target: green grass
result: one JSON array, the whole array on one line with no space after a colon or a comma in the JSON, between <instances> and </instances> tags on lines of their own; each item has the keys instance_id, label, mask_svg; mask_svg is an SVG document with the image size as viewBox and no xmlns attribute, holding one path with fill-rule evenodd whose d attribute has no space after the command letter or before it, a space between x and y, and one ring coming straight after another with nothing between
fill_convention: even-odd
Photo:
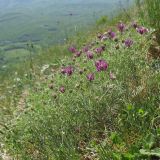
<instances>
[{"instance_id":1,"label":"green grass","mask_svg":"<svg viewBox=\"0 0 160 160\"><path fill-rule=\"evenodd\" d=\"M146 22L144 23L149 23L153 28L158 29L160 28L160 24L159 20L160 14L159 12L160 8L160 4L158 0L153 0L155 1L150 0L146 0L141 2L142 1L137 0L137 5L139 6L140 12L139 12L141 16L143 16L144 19L142 20ZM144 11L145 9L145 13Z\"/></svg>"},{"instance_id":2,"label":"green grass","mask_svg":"<svg viewBox=\"0 0 160 160\"><path fill-rule=\"evenodd\" d=\"M31 87L33 87L39 77L41 67L49 63L52 66L58 67L60 59L67 56L71 56L71 55L68 51L68 47L73 43L71 42L77 43L78 41L78 45L81 46L85 43L89 42L92 36L96 34L92 31L97 29L93 28L89 31L81 32L77 33L75 36L70 38L66 44L61 45L61 44L50 47L47 49L42 49L35 45L34 44L32 49L30 44L29 42L29 46L26 47L27 51L26 54L29 56L22 58L24 57L20 57L20 59L16 60L17 54L16 55L14 51L11 58L11 54L2 55L3 57L8 56L12 63L9 64L4 67L1 68L0 77L1 82L2 82L0 86L0 99L1 97L0 106L0 124L4 124L12 118L17 107L16 107L23 92L27 87L29 91ZM21 79L20 83L17 83L16 78ZM1 131L1 127L0 125L0 129Z\"/></svg>"},{"instance_id":3,"label":"green grass","mask_svg":"<svg viewBox=\"0 0 160 160\"><path fill-rule=\"evenodd\" d=\"M4 83L0 88L1 98L0 105L0 136L8 153L12 158L19 160L68 160L92 159L95 160L150 160L159 159L160 139L160 128L159 121L160 111L159 107L160 97L160 90L159 59L152 59L148 58L148 50L152 42L152 31L142 36L131 25L131 21L136 20L139 25L143 25L150 26L150 22L146 23L142 17L137 15L137 9L134 13L132 9L127 11L127 14L122 13L110 21L102 17L90 31L79 32L71 38L63 45L57 45L48 49L35 48L38 47L29 43L27 50L28 59L15 65L10 65L10 71L4 68L1 76ZM106 45L106 49L100 57L94 53L94 60L87 60L84 52L79 58L74 59L68 49L69 46L74 45L80 50L87 44L93 43L92 50L102 45ZM117 33L118 42L111 40L101 41L97 38L97 34L106 32L110 27ZM105 59L109 65L108 71L96 72L95 63L99 59ZM62 67L72 65L75 69L73 75L69 77L65 76L60 73ZM117 23L121 20L126 23L128 29L121 35L117 30ZM128 48L121 42L127 38L131 38L134 42L132 46ZM95 76L95 80L90 83L85 76L94 72ZM58 89L62 86L66 87L65 93L60 93ZM9 58L16 59L16 54L5 54ZM112 80L110 77L110 72L116 75L116 79ZM36 49L39 50L39 55L34 55ZM47 64L49 68L42 72L42 71ZM30 93L26 96L22 95L26 91ZM82 75L78 72L84 70ZM19 104L22 99L23 104Z\"/></svg>"},{"instance_id":4,"label":"green grass","mask_svg":"<svg viewBox=\"0 0 160 160\"><path fill-rule=\"evenodd\" d=\"M146 5L148 13L150 23L154 28L159 29L160 27L160 20L159 22L160 15L160 11L159 13L160 8L160 4L158 0L152 1L151 0L147 0L146 3Z\"/></svg>"},{"instance_id":5,"label":"green grass","mask_svg":"<svg viewBox=\"0 0 160 160\"><path fill-rule=\"evenodd\" d=\"M7 125L9 129L5 132L4 139L7 149L12 156L19 160L40 160L64 160L97 159L104 160L108 159L121 160L131 160L154 159L154 156L159 157L160 139L160 134L159 117L160 113L159 106L159 89L160 81L159 70L154 68L153 64L156 60L149 61L147 58L148 49L151 43L151 33L142 36L132 27L129 20L127 24L128 30L121 34L116 30L117 20L127 21L127 18L122 19L118 18L108 26L103 25L98 32L102 32L111 27L117 33L118 42L111 40L107 40L103 42L99 41L96 37L97 31L89 35L78 36L71 41L71 44L76 44L78 49L83 48L83 43L87 44L96 41L90 50L92 50L102 45L106 45L106 49L101 56L94 55L94 60L87 60L85 54L73 61L72 56L60 57L55 61L50 60L50 67L43 73L40 72L41 68L35 72L33 67L31 86L33 85L27 98L22 112L17 111L11 122ZM108 62L109 66L108 70L103 72L96 72L94 62L99 59L104 59ZM74 74L70 77L65 76L60 73L60 68L64 65L66 66L71 65L75 68ZM130 48L126 48L122 41L130 37L134 42ZM95 79L92 83L87 80L86 75L95 72ZM56 52L68 55L67 46L61 47ZM110 71L116 75L115 81L110 79ZM58 91L61 86L64 86L66 90L63 94ZM79 74L79 70L85 69L82 75ZM24 80L17 82L18 87ZM46 57L46 62L51 56ZM52 84L53 88L49 89Z\"/></svg>"}]
</instances>

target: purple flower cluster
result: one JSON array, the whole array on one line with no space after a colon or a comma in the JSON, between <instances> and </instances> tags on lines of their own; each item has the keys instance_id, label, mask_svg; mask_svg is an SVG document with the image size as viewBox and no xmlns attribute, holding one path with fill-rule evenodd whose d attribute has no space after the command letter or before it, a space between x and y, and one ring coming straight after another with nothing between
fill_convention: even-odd
<instances>
[{"instance_id":1,"label":"purple flower cluster","mask_svg":"<svg viewBox=\"0 0 160 160\"><path fill-rule=\"evenodd\" d=\"M81 51L76 51L75 53L75 57L80 57L81 55Z\"/></svg>"},{"instance_id":2,"label":"purple flower cluster","mask_svg":"<svg viewBox=\"0 0 160 160\"><path fill-rule=\"evenodd\" d=\"M86 54L88 59L93 59L93 53L90 51L89 50Z\"/></svg>"},{"instance_id":3,"label":"purple flower cluster","mask_svg":"<svg viewBox=\"0 0 160 160\"><path fill-rule=\"evenodd\" d=\"M82 50L84 52L90 51L89 50L89 46L85 46Z\"/></svg>"},{"instance_id":4,"label":"purple flower cluster","mask_svg":"<svg viewBox=\"0 0 160 160\"><path fill-rule=\"evenodd\" d=\"M126 47L131 47L133 44L133 40L129 39L126 39L124 43Z\"/></svg>"},{"instance_id":5,"label":"purple flower cluster","mask_svg":"<svg viewBox=\"0 0 160 160\"><path fill-rule=\"evenodd\" d=\"M95 52L99 55L101 55L104 50L102 47L99 47L95 49Z\"/></svg>"},{"instance_id":6,"label":"purple flower cluster","mask_svg":"<svg viewBox=\"0 0 160 160\"><path fill-rule=\"evenodd\" d=\"M124 32L126 27L125 24L124 24L121 22L120 22L117 27L119 28L117 29L121 32Z\"/></svg>"},{"instance_id":7,"label":"purple flower cluster","mask_svg":"<svg viewBox=\"0 0 160 160\"><path fill-rule=\"evenodd\" d=\"M108 31L108 36L110 39L114 39L116 37L116 33L111 30Z\"/></svg>"},{"instance_id":8,"label":"purple flower cluster","mask_svg":"<svg viewBox=\"0 0 160 160\"><path fill-rule=\"evenodd\" d=\"M101 59L102 60L97 60L95 63L96 68L98 72L102 71L106 71L108 67L108 64L105 60Z\"/></svg>"},{"instance_id":9,"label":"purple flower cluster","mask_svg":"<svg viewBox=\"0 0 160 160\"><path fill-rule=\"evenodd\" d=\"M148 32L148 29L144 27L139 27L135 30L138 30L136 31L142 35Z\"/></svg>"},{"instance_id":10,"label":"purple flower cluster","mask_svg":"<svg viewBox=\"0 0 160 160\"><path fill-rule=\"evenodd\" d=\"M76 65L74 66L79 68L78 70L80 75L84 74L88 69L87 70L84 66L84 69L80 69L81 67L78 63L77 65L76 57L80 57L82 53L83 53L82 57L86 56L85 57L83 60L84 64L85 63L89 62L87 61L94 58L95 56L96 58L95 54L100 55L98 56L102 55L103 51L105 51L106 47L106 43L104 41L108 39L114 39L113 44L114 42L118 43L119 42L119 38L117 37L116 32L112 31L112 29L109 30L103 34L99 33L97 36L98 40L97 39L91 43L90 44L86 44L79 52L74 46L69 47L69 51L74 54L74 57L72 57ZM108 69L109 65L106 60L102 59L98 59L100 60L95 60L94 62L96 69L97 73L98 72L106 71ZM142 35L148 32L148 29L144 27L140 26L139 27L136 21L132 22L132 26L129 26L135 28L138 33ZM68 67L64 67L61 69L61 73L65 75L70 76L73 74L74 70L75 69L71 66L66 66ZM128 48L132 46L134 42L131 38L127 38L127 39L122 41L123 45ZM127 29L126 25L124 23L120 22L117 27L118 27L118 31L122 33ZM95 79L95 72L92 72L86 75L86 79L90 82L94 81ZM116 75L112 72L110 70L109 76L111 80L115 80L116 79ZM59 89L60 92L63 93L66 91L65 87L63 86L62 85ZM120 48L120 44L116 44L116 49L118 49ZM104 43L101 43L102 42Z\"/></svg>"},{"instance_id":11,"label":"purple flower cluster","mask_svg":"<svg viewBox=\"0 0 160 160\"><path fill-rule=\"evenodd\" d=\"M75 47L74 46L70 46L72 47L68 47L70 48L68 49L71 53L75 53L77 51Z\"/></svg>"},{"instance_id":12,"label":"purple flower cluster","mask_svg":"<svg viewBox=\"0 0 160 160\"><path fill-rule=\"evenodd\" d=\"M71 76L74 71L73 67L71 66L67 66L69 67L62 68L61 71L62 74L66 74L67 76Z\"/></svg>"}]
</instances>

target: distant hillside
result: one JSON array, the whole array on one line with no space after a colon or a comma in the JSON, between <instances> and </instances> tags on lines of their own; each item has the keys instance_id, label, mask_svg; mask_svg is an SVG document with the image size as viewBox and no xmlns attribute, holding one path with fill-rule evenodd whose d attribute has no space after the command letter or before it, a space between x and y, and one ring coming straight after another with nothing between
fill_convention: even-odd
<instances>
[{"instance_id":1,"label":"distant hillside","mask_svg":"<svg viewBox=\"0 0 160 160\"><path fill-rule=\"evenodd\" d=\"M62 43L77 32L87 28L89 26L93 25L97 19L104 15L110 15L115 13L119 7L119 0L112 0L114 1L106 0L46 0L0 0L0 52L0 58L3 63L0 64L1 65L18 62L25 59L28 55L28 51L26 51L26 43L31 41L39 47L39 45L43 45L43 47L58 43ZM130 3L125 3L125 7ZM126 0L122 2L128 2Z\"/></svg>"},{"instance_id":2,"label":"distant hillside","mask_svg":"<svg viewBox=\"0 0 160 160\"><path fill-rule=\"evenodd\" d=\"M55 3L63 4L61 3L66 4L93 4L98 3L98 4L102 3L109 4L113 4L121 2L125 4L127 3L125 2L133 2L133 0L128 0L124 1L120 0L111 0L113 1L107 0L99 0L97 3L97 0L86 0L88 1L84 0L60 0L62 1L56 0L52 0L54 1L48 0L0 0L0 9L9 9L20 6L23 7L25 5L32 5L33 8L33 6L38 7L42 5L44 6L52 4L57 4Z\"/></svg>"},{"instance_id":3,"label":"distant hillside","mask_svg":"<svg viewBox=\"0 0 160 160\"><path fill-rule=\"evenodd\" d=\"M32 3L33 3L33 0L0 0L0 5L1 3L0 8L3 9L10 8L14 7L18 5L23 5L29 3L27 4Z\"/></svg>"}]
</instances>

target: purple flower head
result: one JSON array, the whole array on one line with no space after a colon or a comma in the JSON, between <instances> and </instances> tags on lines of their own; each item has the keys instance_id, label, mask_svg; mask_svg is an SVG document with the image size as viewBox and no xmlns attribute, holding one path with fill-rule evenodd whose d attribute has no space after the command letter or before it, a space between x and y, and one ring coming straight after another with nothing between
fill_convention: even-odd
<instances>
[{"instance_id":1,"label":"purple flower head","mask_svg":"<svg viewBox=\"0 0 160 160\"><path fill-rule=\"evenodd\" d=\"M94 75L95 74L91 73L87 75L87 78L90 82L94 80Z\"/></svg>"},{"instance_id":2,"label":"purple flower head","mask_svg":"<svg viewBox=\"0 0 160 160\"><path fill-rule=\"evenodd\" d=\"M111 30L109 30L108 33L108 35L110 39L114 39L116 37L116 33Z\"/></svg>"},{"instance_id":3,"label":"purple flower head","mask_svg":"<svg viewBox=\"0 0 160 160\"><path fill-rule=\"evenodd\" d=\"M95 62L95 65L98 72L107 70L108 66L108 63L104 60L99 60Z\"/></svg>"},{"instance_id":4,"label":"purple flower head","mask_svg":"<svg viewBox=\"0 0 160 160\"><path fill-rule=\"evenodd\" d=\"M59 89L60 92L63 93L65 92L65 87L63 86L62 85Z\"/></svg>"},{"instance_id":5,"label":"purple flower head","mask_svg":"<svg viewBox=\"0 0 160 160\"><path fill-rule=\"evenodd\" d=\"M90 51L89 50L86 54L88 59L93 59L93 53Z\"/></svg>"},{"instance_id":6,"label":"purple flower head","mask_svg":"<svg viewBox=\"0 0 160 160\"><path fill-rule=\"evenodd\" d=\"M89 50L89 46L85 46L82 50L84 51L82 52L87 52Z\"/></svg>"},{"instance_id":7,"label":"purple flower head","mask_svg":"<svg viewBox=\"0 0 160 160\"><path fill-rule=\"evenodd\" d=\"M96 48L95 51L99 56L103 51L102 47L98 47L100 48Z\"/></svg>"},{"instance_id":8,"label":"purple flower head","mask_svg":"<svg viewBox=\"0 0 160 160\"><path fill-rule=\"evenodd\" d=\"M131 47L132 44L133 46L133 40L129 39L126 39L124 42L125 46L127 47Z\"/></svg>"},{"instance_id":9,"label":"purple flower head","mask_svg":"<svg viewBox=\"0 0 160 160\"><path fill-rule=\"evenodd\" d=\"M72 66L67 66L69 67L62 68L61 71L62 74L67 74L65 75L71 76L74 70Z\"/></svg>"},{"instance_id":10,"label":"purple flower head","mask_svg":"<svg viewBox=\"0 0 160 160\"><path fill-rule=\"evenodd\" d=\"M111 71L110 73L110 78L111 80L115 80L116 78L115 73L114 75Z\"/></svg>"},{"instance_id":11,"label":"purple flower head","mask_svg":"<svg viewBox=\"0 0 160 160\"><path fill-rule=\"evenodd\" d=\"M124 32L126 27L125 28L125 23L124 25L121 21L118 25L118 29L120 32Z\"/></svg>"},{"instance_id":12,"label":"purple flower head","mask_svg":"<svg viewBox=\"0 0 160 160\"><path fill-rule=\"evenodd\" d=\"M75 53L75 57L80 57L81 55L81 51L76 51Z\"/></svg>"},{"instance_id":13,"label":"purple flower head","mask_svg":"<svg viewBox=\"0 0 160 160\"><path fill-rule=\"evenodd\" d=\"M138 26L137 22L133 21L132 23L132 27L136 29Z\"/></svg>"},{"instance_id":14,"label":"purple flower head","mask_svg":"<svg viewBox=\"0 0 160 160\"><path fill-rule=\"evenodd\" d=\"M75 53L76 52L76 48L74 46L70 46L72 47L68 47L70 48L68 49L71 53Z\"/></svg>"},{"instance_id":15,"label":"purple flower head","mask_svg":"<svg viewBox=\"0 0 160 160\"><path fill-rule=\"evenodd\" d=\"M135 30L138 30L136 31L142 35L148 32L148 29L144 27L139 27Z\"/></svg>"}]
</instances>

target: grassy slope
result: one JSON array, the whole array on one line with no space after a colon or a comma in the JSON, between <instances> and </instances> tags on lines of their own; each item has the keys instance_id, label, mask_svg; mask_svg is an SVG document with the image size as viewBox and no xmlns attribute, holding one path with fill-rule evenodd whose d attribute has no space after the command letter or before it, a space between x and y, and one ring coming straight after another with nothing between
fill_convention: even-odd
<instances>
[{"instance_id":1,"label":"grassy slope","mask_svg":"<svg viewBox=\"0 0 160 160\"><path fill-rule=\"evenodd\" d=\"M25 87L32 87L35 82L35 77L34 76L40 71L40 67L41 67L46 64L59 65L60 59L65 56L69 56L71 55L68 51L68 47L72 44L76 44L78 48L79 47L84 45L82 44L89 43L96 35L97 31L102 31L106 30L106 25L102 26L98 27L99 26L93 26L89 28L84 31L78 32L77 33L74 37L71 36L67 42L63 45L58 45L51 47L47 49L42 49L42 50L38 48L34 45L32 49L30 42L29 46L25 46L27 49L27 51L30 56L26 58L24 54L24 59L20 62L16 59L17 55L16 56L13 50L12 61L19 62L16 64L14 63L5 68L1 68L1 72L0 81L2 82L0 86L0 99L1 97L0 106L0 123L2 124L13 116L13 113L16 108L16 104L20 97ZM117 22L121 16L120 14L118 17L113 20L106 22L110 25L117 23ZM22 79L21 80L18 84L16 80L18 78ZM31 66L35 66L33 70L32 71ZM124 19L125 19L128 18L123 15ZM34 52L39 52L39 54L35 54ZM33 78L30 77L33 76Z\"/></svg>"},{"instance_id":2,"label":"grassy slope","mask_svg":"<svg viewBox=\"0 0 160 160\"><path fill-rule=\"evenodd\" d=\"M17 104L22 95L24 91L27 87L29 91L34 85L39 78L40 70L43 65L49 64L54 66L56 67L61 63L59 63L62 57L72 55L68 52L68 48L72 43L72 42L76 43L80 46L79 47L88 42L92 39L90 38L96 35L96 33L97 27L93 27L84 32L77 32L76 36L72 37L64 44L55 45L46 49L39 50L39 53L35 55L34 52L38 52L37 48L34 44L33 48L32 48L30 43L27 49L31 55L31 56L21 62L19 62L15 65L16 64L11 64L6 68L2 68L3 72L1 72L0 81L2 82L0 86L0 100L1 98L0 105L0 131L2 130L4 125L8 120L12 119L14 112L17 108ZM20 79L20 82L17 82L17 79ZM30 67L33 66L33 68Z\"/></svg>"},{"instance_id":3,"label":"grassy slope","mask_svg":"<svg viewBox=\"0 0 160 160\"><path fill-rule=\"evenodd\" d=\"M159 106L159 75L157 70L153 66L154 61L148 61L147 56L148 49L151 43L150 37L150 33L143 36L139 35L131 26L128 22L129 29L125 33L121 35L114 26L110 24L117 34L118 42L111 40L102 42L92 36L97 33L90 34L90 38L85 36L89 42L96 42L90 50L102 45L106 44L106 49L101 56L94 55L94 60L87 60L84 53L74 61L69 57L64 58L55 62L59 65L71 65L75 67L75 72L70 78L60 74L60 70L55 68L52 64L50 69L44 74L36 74L35 77L37 80L28 97L25 107L18 118L16 116L9 126L10 128L6 133L5 140L11 154L15 155L17 159L49 159L58 160L71 159L75 160L84 159L136 159L150 159L150 156L144 156L139 152L142 148L148 151L160 147L159 140L160 131L158 122L160 113ZM94 61L99 59L104 59L109 63L109 67L107 71L98 73L95 68ZM130 48L126 48L122 42L127 38L133 39L134 43ZM95 81L89 82L86 78L86 74L95 72ZM83 40L79 43L82 38L74 39L74 45L78 43L78 48L81 49ZM66 87L66 92L63 94L58 91L60 86ZM116 76L116 80L111 80L109 75L112 71ZM79 73L79 69L86 69L81 76ZM120 49L116 49L117 44ZM52 85L53 89L48 88Z\"/></svg>"}]
</instances>

